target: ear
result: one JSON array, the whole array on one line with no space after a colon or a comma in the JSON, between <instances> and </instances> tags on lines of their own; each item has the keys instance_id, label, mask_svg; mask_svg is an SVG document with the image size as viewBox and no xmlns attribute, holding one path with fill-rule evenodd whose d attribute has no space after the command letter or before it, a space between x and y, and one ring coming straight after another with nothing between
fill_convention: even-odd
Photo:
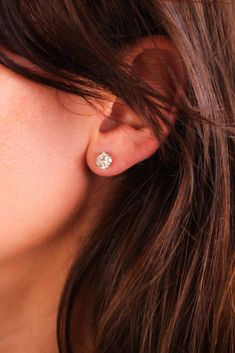
<instances>
[{"instance_id":1,"label":"ear","mask_svg":"<svg viewBox=\"0 0 235 353\"><path fill-rule=\"evenodd\" d=\"M110 101L106 118L99 124L99 129L92 132L86 153L87 163L89 167L95 174L103 176L115 176L125 171L134 165L150 157L158 149L160 145L151 128L143 124L134 111L125 103L116 98ZM134 71L152 85L155 90L160 93L173 98L177 96L181 90L184 80L184 74L179 54L172 42L167 37L159 35L142 37L124 52L122 58L132 67ZM97 164L97 158L103 151L112 157L106 168L100 168ZM174 107L170 112L166 113L164 109L164 114L169 121L174 123L177 112ZM177 85L172 86L169 79L169 75L166 69L168 65L176 80ZM170 131L159 119L159 123L163 127L164 135L167 136ZM103 154L100 161L105 160ZM157 76L154 82L153 74ZM154 62L154 72L153 69L153 60Z\"/></svg>"}]
</instances>

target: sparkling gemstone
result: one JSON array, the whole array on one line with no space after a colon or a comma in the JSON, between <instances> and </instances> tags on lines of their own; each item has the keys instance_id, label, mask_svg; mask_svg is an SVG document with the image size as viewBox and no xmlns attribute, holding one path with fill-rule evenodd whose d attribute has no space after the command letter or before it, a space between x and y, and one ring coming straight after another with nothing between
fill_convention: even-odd
<instances>
[{"instance_id":1,"label":"sparkling gemstone","mask_svg":"<svg viewBox=\"0 0 235 353\"><path fill-rule=\"evenodd\" d=\"M105 152L101 152L103 153L100 153L96 159L96 165L102 169L106 169L109 168L112 162L112 157L108 154Z\"/></svg>"}]
</instances>

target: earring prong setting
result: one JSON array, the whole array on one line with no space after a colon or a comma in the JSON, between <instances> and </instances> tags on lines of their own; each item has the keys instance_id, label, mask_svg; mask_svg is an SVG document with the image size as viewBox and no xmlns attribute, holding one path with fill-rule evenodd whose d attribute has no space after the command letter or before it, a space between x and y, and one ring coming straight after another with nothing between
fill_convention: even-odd
<instances>
[{"instance_id":1,"label":"earring prong setting","mask_svg":"<svg viewBox=\"0 0 235 353\"><path fill-rule=\"evenodd\" d=\"M111 155L106 152L102 152L97 156L96 161L96 165L100 168L104 170L110 168L111 164L112 166L113 159Z\"/></svg>"}]
</instances>

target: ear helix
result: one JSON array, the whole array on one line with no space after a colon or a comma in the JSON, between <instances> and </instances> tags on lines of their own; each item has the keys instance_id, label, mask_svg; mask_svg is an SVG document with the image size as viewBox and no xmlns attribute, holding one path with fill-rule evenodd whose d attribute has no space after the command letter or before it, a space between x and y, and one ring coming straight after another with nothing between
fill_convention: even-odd
<instances>
[{"instance_id":1,"label":"ear helix","mask_svg":"<svg viewBox=\"0 0 235 353\"><path fill-rule=\"evenodd\" d=\"M113 160L111 155L105 152L101 152L96 158L96 164L99 168L104 169L109 169L112 164Z\"/></svg>"}]
</instances>

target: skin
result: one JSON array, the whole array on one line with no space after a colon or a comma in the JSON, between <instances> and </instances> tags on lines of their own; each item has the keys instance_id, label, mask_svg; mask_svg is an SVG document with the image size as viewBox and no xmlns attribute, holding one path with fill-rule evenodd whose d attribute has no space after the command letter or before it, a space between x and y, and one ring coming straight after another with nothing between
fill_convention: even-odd
<instances>
[{"instance_id":1,"label":"skin","mask_svg":"<svg viewBox=\"0 0 235 353\"><path fill-rule=\"evenodd\" d=\"M140 161L149 157L159 146L150 129L140 124L140 129L135 128L139 118L123 104L116 115L118 101L111 95L102 107L102 112L111 117L104 122L110 122L118 118L125 124L121 126L112 125L109 129L101 131L104 121L102 116L82 99L30 81L0 65L0 156L1 160L0 177L0 200L1 204L0 225L0 352L22 353L57 352L56 333L56 319L57 309L63 285L73 260L78 253L92 228L101 215L102 207L108 207L109 202L118 185L114 177ZM113 156L113 166L107 170L100 170L95 163L95 157L102 151L108 151ZM146 39L131 49L128 53L127 60L132 61L139 53L153 45L153 41ZM90 334L88 330L87 315L83 307L80 311L81 339L88 340ZM174 53L167 42L156 36L155 43L169 53ZM12 54L9 54L20 63L30 66L29 62Z\"/></svg>"},{"instance_id":2,"label":"skin","mask_svg":"<svg viewBox=\"0 0 235 353\"><path fill-rule=\"evenodd\" d=\"M56 310L63 285L73 258L80 248L85 234L92 228L96 214L93 204L100 208L105 197L104 189L102 198L97 198L104 187L103 178L91 172L85 162L85 153L91 129L96 123L92 109L79 98L72 97L47 87L32 82L19 76L1 65L0 70L1 79L0 84L0 154L1 158L0 181L1 208L0 219L0 289L0 315L2 319L0 326L0 351L21 352L38 352L44 349L48 352L56 352L55 331ZM110 188L105 188L106 194Z\"/></svg>"}]
</instances>

